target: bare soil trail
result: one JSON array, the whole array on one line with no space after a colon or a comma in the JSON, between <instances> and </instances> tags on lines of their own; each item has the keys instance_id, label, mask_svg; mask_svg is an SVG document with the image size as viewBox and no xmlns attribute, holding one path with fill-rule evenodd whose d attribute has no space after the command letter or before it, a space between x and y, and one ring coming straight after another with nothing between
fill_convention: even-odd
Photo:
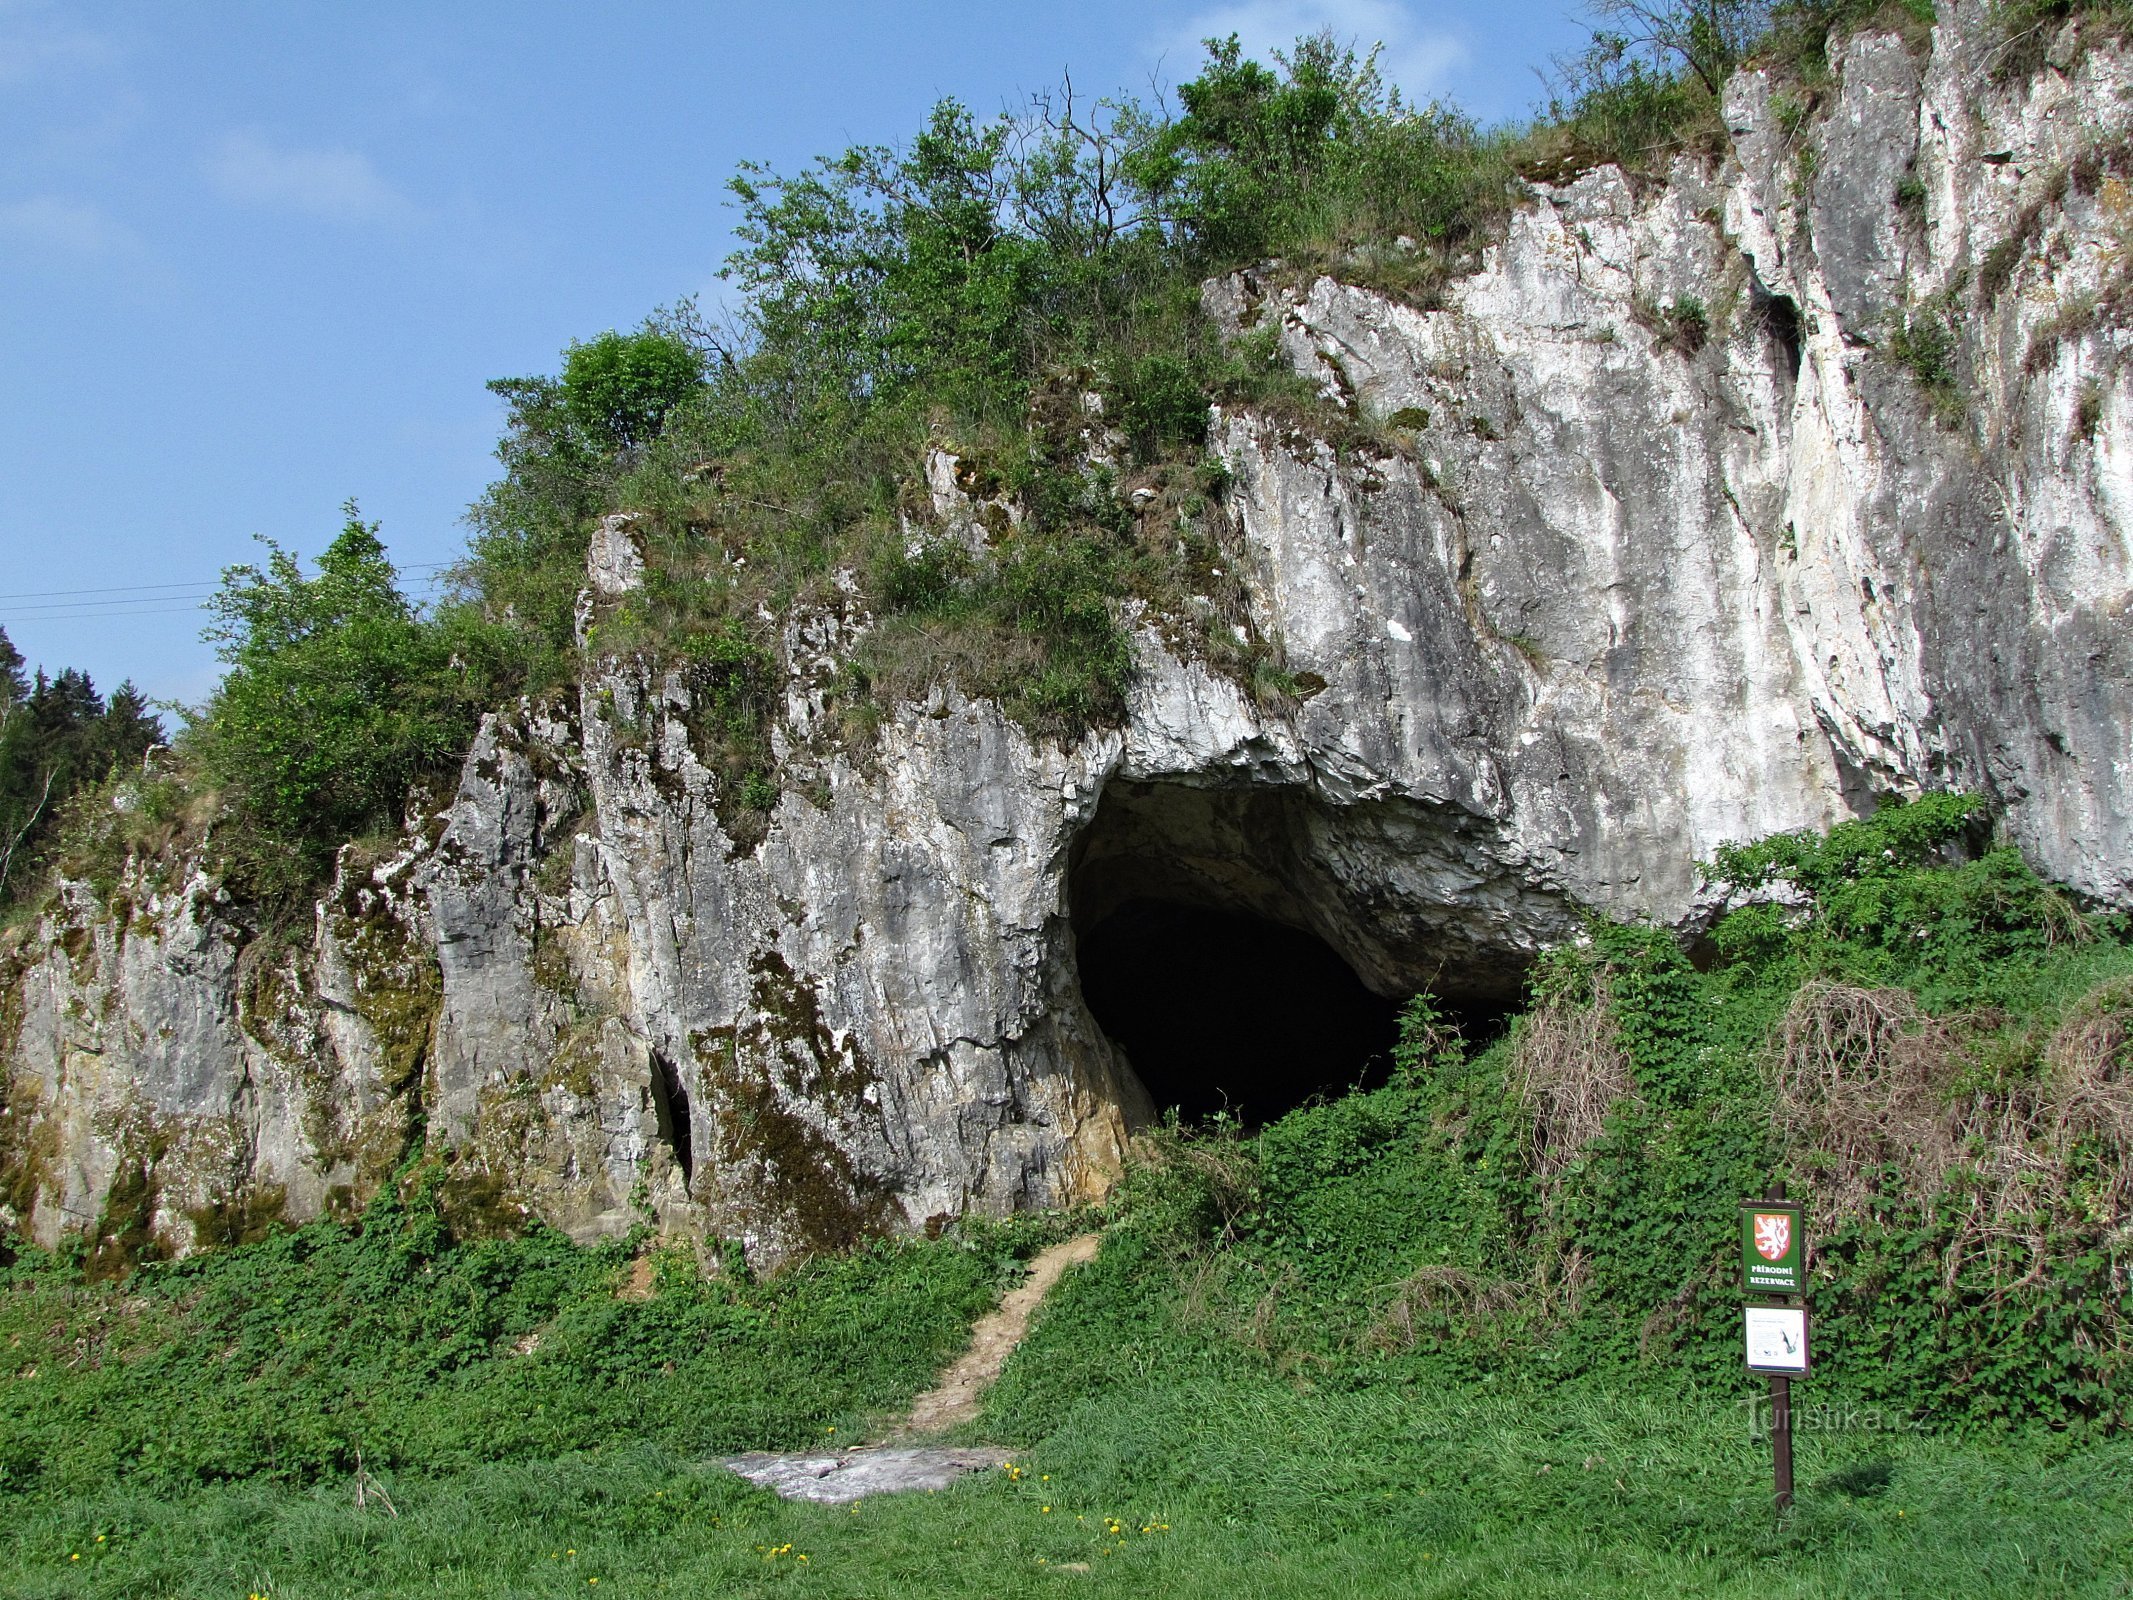
<instances>
[{"instance_id":1,"label":"bare soil trail","mask_svg":"<svg viewBox=\"0 0 2133 1600\"><path fill-rule=\"evenodd\" d=\"M970 1346L878 1444L857 1446L833 1453L805 1454L755 1453L726 1459L725 1467L787 1498L841 1504L873 1493L942 1488L967 1472L999 1466L1012 1452L990 1447L938 1447L918 1443L975 1420L983 1393L997 1379L1010 1355L1027 1334L1034 1312L1070 1267L1096 1259L1101 1235L1089 1232L1048 1248L1032 1259L1024 1282L1006 1294L997 1308L974 1324Z\"/></svg>"},{"instance_id":2,"label":"bare soil trail","mask_svg":"<svg viewBox=\"0 0 2133 1600\"><path fill-rule=\"evenodd\" d=\"M1045 1249L1032 1260L1024 1283L1005 1294L998 1308L974 1324L970 1348L947 1369L937 1386L916 1398L906 1418L891 1431L890 1438L898 1442L941 1433L976 1419L983 1392L998 1378L1009 1356L1026 1336L1035 1310L1070 1267L1095 1260L1101 1235L1089 1232Z\"/></svg>"}]
</instances>

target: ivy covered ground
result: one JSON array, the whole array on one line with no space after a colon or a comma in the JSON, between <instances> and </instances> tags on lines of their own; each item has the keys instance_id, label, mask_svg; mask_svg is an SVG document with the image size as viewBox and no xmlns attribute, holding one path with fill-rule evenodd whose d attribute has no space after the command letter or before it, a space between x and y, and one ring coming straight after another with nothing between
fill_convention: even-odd
<instances>
[{"instance_id":1,"label":"ivy covered ground","mask_svg":"<svg viewBox=\"0 0 2133 1600\"><path fill-rule=\"evenodd\" d=\"M23 1595L751 1594L1012 1595L1074 1585L1109 1594L2120 1593L2133 1562L2133 1446L2126 1434L2133 1095L2133 950L2124 921L2085 913L1988 840L1973 802L1940 796L1817 836L1789 836L1723 854L1710 868L1740 904L1691 952L1657 931L1603 925L1535 970L1529 1007L1500 1041L1471 1049L1425 997L1411 1005L1389 1083L1296 1112L1253 1136L1225 1126L1153 1133L1104 1216L1104 1251L1054 1292L975 1431L1021 1450L1014 1468L946 1492L832 1508L785 1505L715 1467L719 1453L863 1438L929 1382L1027 1255L1089 1217L979 1224L811 1263L762 1281L638 1242L587 1251L552 1236L455 1240L417 1168L352 1228L324 1223L113 1280L16 1243L0 1300L0 1589ZM1777 1176L1810 1205L1817 1373L1800 1388L1799 1507L1773 1517L1757 1383L1739 1371L1734 1205Z\"/></svg>"}]
</instances>

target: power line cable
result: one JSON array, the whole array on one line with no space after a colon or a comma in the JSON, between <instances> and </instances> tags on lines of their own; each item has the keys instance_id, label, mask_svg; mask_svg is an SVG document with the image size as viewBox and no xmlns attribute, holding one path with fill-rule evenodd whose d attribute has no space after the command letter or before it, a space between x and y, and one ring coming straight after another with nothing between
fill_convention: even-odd
<instances>
[{"instance_id":1,"label":"power line cable","mask_svg":"<svg viewBox=\"0 0 2133 1600\"><path fill-rule=\"evenodd\" d=\"M42 616L34 617L0 616L0 625L21 624L50 624L77 621L104 621L118 618L172 615L197 615L201 608L196 605L125 612L110 612L77 616Z\"/></svg>"},{"instance_id":2,"label":"power line cable","mask_svg":"<svg viewBox=\"0 0 2133 1600\"><path fill-rule=\"evenodd\" d=\"M11 615L39 612L66 612L86 615L119 614L102 609L164 602L174 603L185 602L188 609L204 605L211 596L211 591L189 594L178 594L116 598L107 600L81 600L4 606L5 611Z\"/></svg>"},{"instance_id":3,"label":"power line cable","mask_svg":"<svg viewBox=\"0 0 2133 1600\"><path fill-rule=\"evenodd\" d=\"M64 596L115 594L171 589L194 589L200 587L203 580L179 580L166 583L48 591L35 591L0 595L0 600L39 599Z\"/></svg>"},{"instance_id":4,"label":"power line cable","mask_svg":"<svg viewBox=\"0 0 2133 1600\"><path fill-rule=\"evenodd\" d=\"M45 591L0 593L0 603L72 596L122 594L153 590L184 589L213 591L210 586L219 586L219 578L211 579L174 580L168 583ZM453 562L409 563L397 566L396 572L438 571L458 564ZM174 596L153 596L150 598L178 598Z\"/></svg>"},{"instance_id":5,"label":"power line cable","mask_svg":"<svg viewBox=\"0 0 2133 1600\"><path fill-rule=\"evenodd\" d=\"M186 593L124 594L108 599L78 599L9 604L0 602L0 627L10 623L29 625L101 620L133 616L195 614L207 608L219 590ZM434 573L416 580L408 587L436 591L444 582L443 576Z\"/></svg>"}]
</instances>

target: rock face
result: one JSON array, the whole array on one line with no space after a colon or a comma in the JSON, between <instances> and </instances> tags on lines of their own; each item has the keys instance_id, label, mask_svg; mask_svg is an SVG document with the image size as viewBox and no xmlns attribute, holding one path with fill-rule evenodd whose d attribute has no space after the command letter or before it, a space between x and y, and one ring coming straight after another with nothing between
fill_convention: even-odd
<instances>
[{"instance_id":1,"label":"rock face","mask_svg":"<svg viewBox=\"0 0 2133 1600\"><path fill-rule=\"evenodd\" d=\"M1342 447L1261 414L1217 415L1211 444L1232 473L1230 549L1261 637L1278 642L1300 697L1276 711L1144 631L1127 722L1066 748L1032 741L994 705L944 692L896 711L863 753L825 735L824 684L868 619L853 606L786 619L780 792L766 816L727 793L694 734L707 691L691 672L601 647L601 620L644 580L625 517L595 538L580 621L590 665L574 704L524 705L485 722L453 794L382 860L349 852L307 945L262 949L197 871L137 861L113 897L68 884L54 910L0 942L0 1221L179 1249L366 1200L419 1138L457 1206L504 1220L533 1213L589 1239L647 1220L775 1256L963 1213L1065 1203L1102 1190L1148 1100L1080 997L1074 936L1133 899L1187 900L1312 930L1378 991L1504 999L1530 956L1596 911L1687 925L1700 914L1694 862L1722 842L1842 819L1882 795L1957 785L1986 793L2037 866L2098 901L2133 904L2133 332L2128 55L2102 48L1997 84L1978 17L1943 22L1927 57L1871 32L1842 45L1829 103L1804 124L1756 72L1732 80L1725 159L1681 158L1662 184L1603 168L1529 193L1482 266L1430 310L1272 268L1208 285L1208 311L1233 330L1272 324L1289 358L1351 416ZM927 485L941 521L975 540L1013 508L961 504L951 457Z\"/></svg>"}]
</instances>

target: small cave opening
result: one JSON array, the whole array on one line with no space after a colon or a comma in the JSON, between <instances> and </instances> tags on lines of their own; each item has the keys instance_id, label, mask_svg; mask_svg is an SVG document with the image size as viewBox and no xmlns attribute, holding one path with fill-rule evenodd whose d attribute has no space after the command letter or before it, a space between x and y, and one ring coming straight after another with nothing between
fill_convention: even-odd
<instances>
[{"instance_id":1,"label":"small cave opening","mask_svg":"<svg viewBox=\"0 0 2133 1600\"><path fill-rule=\"evenodd\" d=\"M1175 1108L1185 1122L1198 1122L1225 1111L1249 1128L1264 1125L1316 1096L1332 1097L1381 1082L1390 1066L1400 1003L1372 992L1338 954L1313 934L1249 914L1161 900L1135 899L1121 905L1078 940L1083 995L1096 1021L1130 1061L1158 1113Z\"/></svg>"},{"instance_id":2,"label":"small cave opening","mask_svg":"<svg viewBox=\"0 0 2133 1600\"><path fill-rule=\"evenodd\" d=\"M1291 786L1196 787L1178 783L1113 781L1074 848L1068 886L1081 995L1094 1022L1126 1061L1128 1116L1175 1111L1188 1123L1227 1113L1248 1128L1261 1126L1314 1099L1380 1085L1390 1073L1400 1010L1411 995L1428 988L1477 1046L1495 1033L1522 986L1524 960L1493 938L1477 938L1473 913L1436 897L1445 858L1461 865L1469 852L1456 822L1405 807L1330 806Z\"/></svg>"},{"instance_id":3,"label":"small cave opening","mask_svg":"<svg viewBox=\"0 0 2133 1600\"><path fill-rule=\"evenodd\" d=\"M1791 379L1798 382L1803 362L1803 325L1799 305L1791 297L1766 291L1755 283L1751 293L1751 308L1765 331L1778 345L1785 358Z\"/></svg>"},{"instance_id":4,"label":"small cave opening","mask_svg":"<svg viewBox=\"0 0 2133 1600\"><path fill-rule=\"evenodd\" d=\"M668 1147L682 1176L684 1189L693 1183L692 1107L686 1087L674 1063L663 1052L653 1051L651 1061L651 1098L657 1135Z\"/></svg>"}]
</instances>

